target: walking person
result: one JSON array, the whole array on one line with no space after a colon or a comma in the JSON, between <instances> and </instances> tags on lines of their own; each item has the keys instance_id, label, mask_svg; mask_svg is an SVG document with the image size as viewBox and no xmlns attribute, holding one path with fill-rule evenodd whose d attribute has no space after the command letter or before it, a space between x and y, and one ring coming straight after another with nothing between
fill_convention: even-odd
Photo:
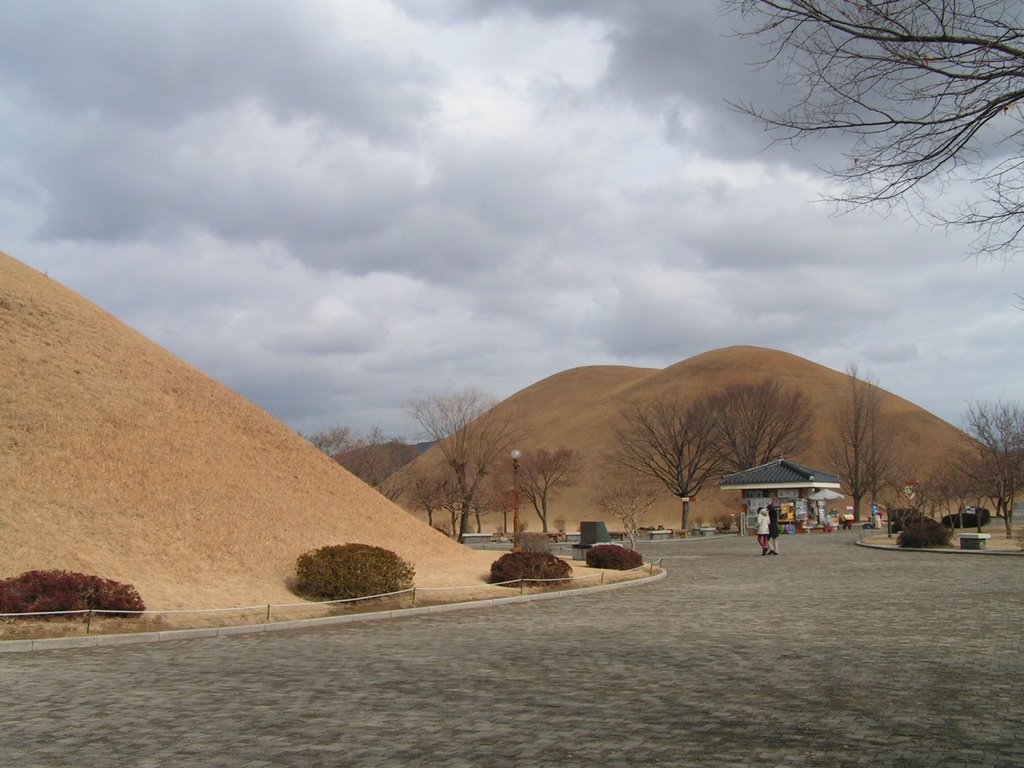
<instances>
[{"instance_id":1,"label":"walking person","mask_svg":"<svg viewBox=\"0 0 1024 768\"><path fill-rule=\"evenodd\" d=\"M768 554L775 555L779 555L778 542L780 530L779 528L778 509L773 505L769 505L767 509L767 515L769 519L769 549Z\"/></svg>"},{"instance_id":2,"label":"walking person","mask_svg":"<svg viewBox=\"0 0 1024 768\"><path fill-rule=\"evenodd\" d=\"M756 519L757 529L757 539L762 551L760 555L764 556L769 553L769 543L770 521L769 516L764 507L762 506L758 508Z\"/></svg>"}]
</instances>

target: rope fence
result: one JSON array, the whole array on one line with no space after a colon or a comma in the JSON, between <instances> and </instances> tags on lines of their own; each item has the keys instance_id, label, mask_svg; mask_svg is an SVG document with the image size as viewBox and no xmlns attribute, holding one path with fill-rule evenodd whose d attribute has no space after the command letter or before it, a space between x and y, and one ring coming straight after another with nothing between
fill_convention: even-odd
<instances>
[{"instance_id":1,"label":"rope fence","mask_svg":"<svg viewBox=\"0 0 1024 768\"><path fill-rule=\"evenodd\" d=\"M86 634L91 631L93 618L107 616L120 617L143 616L154 618L187 614L206 615L234 613L239 614L257 614L270 624L275 611L280 612L295 609L323 609L335 606L353 606L373 600L382 600L409 595L412 609L416 607L418 593L454 593L469 590L479 591L491 588L506 589L513 585L518 586L520 595L525 594L527 587L599 580L600 585L604 584L607 571L601 571L596 574L577 575L553 579L536 579L524 578L500 582L458 586L416 587L390 592L352 598L284 603L264 603L252 605L216 608L170 609L137 611L94 608L58 611L0 613L0 620L11 619L44 618L58 616L86 616ZM660 558L632 569L612 572L616 574L634 574L644 570L653 575L655 567L659 567L664 558Z\"/></svg>"}]
</instances>

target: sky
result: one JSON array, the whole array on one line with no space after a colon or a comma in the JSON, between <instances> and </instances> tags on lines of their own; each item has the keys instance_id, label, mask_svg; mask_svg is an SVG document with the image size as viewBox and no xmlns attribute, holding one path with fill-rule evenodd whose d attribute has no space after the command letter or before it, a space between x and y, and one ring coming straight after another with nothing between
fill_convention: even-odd
<instances>
[{"instance_id":1,"label":"sky","mask_svg":"<svg viewBox=\"0 0 1024 768\"><path fill-rule=\"evenodd\" d=\"M0 6L0 249L59 281L304 434L340 425L414 440L423 436L406 409L410 400L475 388L500 399L558 372L585 365L665 367L705 351L735 345L769 346L842 371L852 362L884 388L959 426L968 402L1019 397L1024 319L1020 262L968 258L971 232L934 229L912 210L840 212L821 198L836 188L821 168L842 159L841 140L775 147L762 128L728 103L785 104L796 98L776 69L751 66L764 55L715 0L425 0L56 2L36 0Z\"/></svg>"}]
</instances>

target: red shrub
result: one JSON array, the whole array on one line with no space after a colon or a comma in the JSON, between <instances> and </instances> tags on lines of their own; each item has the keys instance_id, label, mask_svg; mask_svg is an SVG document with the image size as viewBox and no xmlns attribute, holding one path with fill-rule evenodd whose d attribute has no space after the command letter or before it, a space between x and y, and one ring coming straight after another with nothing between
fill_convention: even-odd
<instances>
[{"instance_id":1,"label":"red shrub","mask_svg":"<svg viewBox=\"0 0 1024 768\"><path fill-rule=\"evenodd\" d=\"M905 548L928 548L943 547L949 544L953 535L952 529L946 527L936 520L930 519L924 519L919 522L913 523L900 532L897 538L897 546Z\"/></svg>"},{"instance_id":2,"label":"red shrub","mask_svg":"<svg viewBox=\"0 0 1024 768\"><path fill-rule=\"evenodd\" d=\"M95 576L61 570L41 571L37 569L0 581L0 613L22 613L94 610L113 611L112 615L131 616L145 610L144 602L134 586Z\"/></svg>"},{"instance_id":3,"label":"red shrub","mask_svg":"<svg viewBox=\"0 0 1024 768\"><path fill-rule=\"evenodd\" d=\"M588 566L603 569L630 570L643 565L643 559L640 553L615 545L598 545L587 550L586 561Z\"/></svg>"},{"instance_id":4,"label":"red shrub","mask_svg":"<svg viewBox=\"0 0 1024 768\"><path fill-rule=\"evenodd\" d=\"M572 565L548 552L513 551L502 556L492 564L489 583L517 582L521 579L536 579L540 580L559 579L566 579L572 575ZM508 584L509 587L517 584Z\"/></svg>"}]
</instances>

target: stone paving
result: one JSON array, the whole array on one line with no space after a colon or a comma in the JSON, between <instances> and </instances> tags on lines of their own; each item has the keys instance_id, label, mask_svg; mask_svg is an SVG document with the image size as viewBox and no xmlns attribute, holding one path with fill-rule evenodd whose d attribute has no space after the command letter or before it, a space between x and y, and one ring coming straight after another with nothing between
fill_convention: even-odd
<instances>
[{"instance_id":1,"label":"stone paving","mask_svg":"<svg viewBox=\"0 0 1024 768\"><path fill-rule=\"evenodd\" d=\"M1024 766L1024 558L887 552L855 547L856 532L839 534L783 537L781 557L759 557L754 540L731 537L643 545L647 557L663 557L669 577L644 586L554 600L287 632L0 655L0 766L566 766L928 766Z\"/></svg>"}]
</instances>

